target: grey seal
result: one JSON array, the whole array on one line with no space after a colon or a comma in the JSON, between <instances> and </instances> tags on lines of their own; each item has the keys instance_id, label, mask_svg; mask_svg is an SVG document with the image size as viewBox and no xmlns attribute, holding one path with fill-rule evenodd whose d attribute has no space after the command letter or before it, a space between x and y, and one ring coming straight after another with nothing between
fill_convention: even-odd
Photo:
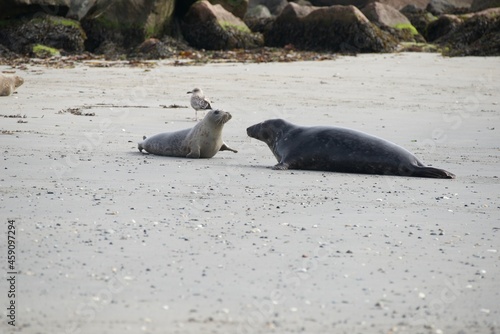
<instances>
[{"instance_id":1,"label":"grey seal","mask_svg":"<svg viewBox=\"0 0 500 334\"><path fill-rule=\"evenodd\" d=\"M147 138L143 137L143 141L138 143L138 148L141 153L144 150L151 154L176 157L197 158L212 158L218 151L228 150L237 153L237 151L227 146L222 139L222 131L224 124L228 122L232 117L230 113L220 110L210 110L204 118L192 128L173 132L161 133Z\"/></svg>"},{"instance_id":2,"label":"grey seal","mask_svg":"<svg viewBox=\"0 0 500 334\"><path fill-rule=\"evenodd\" d=\"M349 173L389 175L435 178L454 179L455 175L445 170L426 166L411 153L405 149L389 141L358 131L346 128L321 126L309 127L298 126L281 119L273 119L248 127L247 132L248 136L264 142L268 145L279 163L272 168L278 170L295 169L327 171Z\"/></svg>"}]
</instances>

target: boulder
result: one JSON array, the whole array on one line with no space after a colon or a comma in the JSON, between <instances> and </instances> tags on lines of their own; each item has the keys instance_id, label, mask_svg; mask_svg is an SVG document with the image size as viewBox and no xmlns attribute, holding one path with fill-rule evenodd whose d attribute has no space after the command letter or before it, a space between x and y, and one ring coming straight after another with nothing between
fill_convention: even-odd
<instances>
[{"instance_id":1,"label":"boulder","mask_svg":"<svg viewBox=\"0 0 500 334\"><path fill-rule=\"evenodd\" d=\"M39 12L56 16L65 16L69 8L70 4L73 0L0 0L0 19L13 18L16 16L27 14L31 14Z\"/></svg>"},{"instance_id":2,"label":"boulder","mask_svg":"<svg viewBox=\"0 0 500 334\"><path fill-rule=\"evenodd\" d=\"M366 6L371 3L376 2L391 6L398 10L403 8L408 5L413 5L418 8L425 9L428 4L430 0L310 0L311 4L315 6L321 6L344 5L351 5L355 6L360 9Z\"/></svg>"},{"instance_id":3,"label":"boulder","mask_svg":"<svg viewBox=\"0 0 500 334\"><path fill-rule=\"evenodd\" d=\"M152 59L157 59L170 58L175 56L179 54L179 52L191 52L195 51L182 41L174 38L170 36L164 36L162 39L150 38L146 40L142 43L132 52L128 56L129 58Z\"/></svg>"},{"instance_id":4,"label":"boulder","mask_svg":"<svg viewBox=\"0 0 500 334\"><path fill-rule=\"evenodd\" d=\"M254 48L263 45L262 35L253 33L250 30L243 21L226 10L220 5L213 5L205 0L194 3L182 21L181 26L183 35L188 43L192 46L196 48L212 50L225 50L239 48Z\"/></svg>"},{"instance_id":5,"label":"boulder","mask_svg":"<svg viewBox=\"0 0 500 334\"><path fill-rule=\"evenodd\" d=\"M220 5L229 12L238 17L243 18L246 12L250 7L249 0L207 0L213 5ZM191 6L200 0L175 0L175 13L176 17L183 18L187 13Z\"/></svg>"},{"instance_id":6,"label":"boulder","mask_svg":"<svg viewBox=\"0 0 500 334\"><path fill-rule=\"evenodd\" d=\"M462 24L448 34L440 38L435 42L442 46L446 55L451 56L500 56L500 9L492 8L466 17Z\"/></svg>"},{"instance_id":7,"label":"boulder","mask_svg":"<svg viewBox=\"0 0 500 334\"><path fill-rule=\"evenodd\" d=\"M289 3L274 23L270 31L265 34L266 43L270 46L282 47L290 44L299 49L353 53L364 52L387 52L394 49L396 42L389 34L381 30L373 24L355 6L341 6L319 7L300 6L294 3Z\"/></svg>"},{"instance_id":8,"label":"boulder","mask_svg":"<svg viewBox=\"0 0 500 334\"><path fill-rule=\"evenodd\" d=\"M466 12L471 6L473 0L431 0L427 7L427 11L428 11L435 15L448 14L452 14Z\"/></svg>"},{"instance_id":9,"label":"boulder","mask_svg":"<svg viewBox=\"0 0 500 334\"><path fill-rule=\"evenodd\" d=\"M109 45L116 45L125 51L132 50L146 39L154 37L158 38L167 33L170 33L172 28L175 0L125 0L119 1L101 0L97 0L95 6L88 13L82 21L82 25L88 35L88 39L86 42L86 49L92 52L98 52L102 43Z\"/></svg>"},{"instance_id":10,"label":"boulder","mask_svg":"<svg viewBox=\"0 0 500 334\"><path fill-rule=\"evenodd\" d=\"M234 15L242 19L243 19L248 8L248 0L209 0L210 3L214 5L220 5L225 9Z\"/></svg>"},{"instance_id":11,"label":"boulder","mask_svg":"<svg viewBox=\"0 0 500 334\"><path fill-rule=\"evenodd\" d=\"M250 19L265 19L273 17L270 11L267 6L262 5L258 5L256 6L248 9L247 13L246 13L244 18L245 20Z\"/></svg>"},{"instance_id":12,"label":"boulder","mask_svg":"<svg viewBox=\"0 0 500 334\"><path fill-rule=\"evenodd\" d=\"M411 42L424 42L423 38L411 23L407 17L393 7L376 2L369 4L362 9L362 13L373 23L390 33L400 41Z\"/></svg>"},{"instance_id":13,"label":"boulder","mask_svg":"<svg viewBox=\"0 0 500 334\"><path fill-rule=\"evenodd\" d=\"M287 6L288 2L287 0L250 0L249 3L249 9L251 9L257 6L261 5L267 7L273 16L274 15L278 16L277 15L281 14L282 10Z\"/></svg>"},{"instance_id":14,"label":"boulder","mask_svg":"<svg viewBox=\"0 0 500 334\"><path fill-rule=\"evenodd\" d=\"M269 31L274 21L274 17L266 6L262 5L258 5L248 10L245 16L244 20L245 24L249 27L251 31L260 33L264 33Z\"/></svg>"},{"instance_id":15,"label":"boulder","mask_svg":"<svg viewBox=\"0 0 500 334\"><path fill-rule=\"evenodd\" d=\"M472 4L471 5L471 11L475 12L490 8L500 7L500 0L473 0Z\"/></svg>"},{"instance_id":16,"label":"boulder","mask_svg":"<svg viewBox=\"0 0 500 334\"><path fill-rule=\"evenodd\" d=\"M426 35L427 27L433 21L437 20L437 17L428 12L424 9L418 8L412 5L408 5L401 10L401 13L409 19L411 23L417 30L422 36Z\"/></svg>"},{"instance_id":17,"label":"boulder","mask_svg":"<svg viewBox=\"0 0 500 334\"><path fill-rule=\"evenodd\" d=\"M34 15L44 15L64 17L70 18L80 22L88 37L84 46L93 53L104 42L109 45L114 44L125 49L132 49L149 37L160 37L165 33L170 33L174 27L173 18L176 0L84 0L0 0L0 19L16 19L30 17Z\"/></svg>"},{"instance_id":18,"label":"boulder","mask_svg":"<svg viewBox=\"0 0 500 334\"><path fill-rule=\"evenodd\" d=\"M427 27L425 37L428 42L433 42L444 36L451 33L457 29L461 25L463 21L458 16L445 14L442 15L436 20L430 23Z\"/></svg>"},{"instance_id":19,"label":"boulder","mask_svg":"<svg viewBox=\"0 0 500 334\"><path fill-rule=\"evenodd\" d=\"M38 12L54 16L62 16L77 20L79 20L86 16L94 7L103 3L107 6L110 2L110 0L88 0L84 1L78 0L2 0L0 3L0 19L5 18L10 18L21 15L32 14Z\"/></svg>"},{"instance_id":20,"label":"boulder","mask_svg":"<svg viewBox=\"0 0 500 334\"><path fill-rule=\"evenodd\" d=\"M409 27L411 26L411 22L409 21L407 17L391 6L383 4L378 2L374 2L369 4L362 9L362 13L372 22L385 26L397 28L402 26Z\"/></svg>"},{"instance_id":21,"label":"boulder","mask_svg":"<svg viewBox=\"0 0 500 334\"><path fill-rule=\"evenodd\" d=\"M84 44L86 35L78 21L50 15L39 13L37 15L20 19L15 19L4 21L4 24L0 26L0 43L15 53L27 55L36 53L40 50L60 50L67 53L79 53L84 51ZM50 52L42 53L50 57Z\"/></svg>"}]
</instances>

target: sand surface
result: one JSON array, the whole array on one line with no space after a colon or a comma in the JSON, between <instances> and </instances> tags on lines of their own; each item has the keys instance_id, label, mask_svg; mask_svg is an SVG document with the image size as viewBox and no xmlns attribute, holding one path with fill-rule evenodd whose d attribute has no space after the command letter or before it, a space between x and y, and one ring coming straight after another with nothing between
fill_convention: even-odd
<instances>
[{"instance_id":1,"label":"sand surface","mask_svg":"<svg viewBox=\"0 0 500 334\"><path fill-rule=\"evenodd\" d=\"M21 115L27 118L0 118L0 200L2 277L7 277L6 242L8 219L16 220L16 327L9 326L5 315L8 304L6 279L0 285L1 333L442 333L498 333L500 329L500 58L443 58L436 54L394 54L341 57L334 61L260 64L215 64L200 66L170 66L168 60L151 69L123 67L96 68L81 64L69 70L32 66L15 72L26 80L13 96L0 98L0 115ZM246 127L270 118L283 118L301 125L332 125L353 128L385 138L407 148L427 164L456 173L456 180L443 180L299 171L271 171L276 160L266 145L246 136ZM187 91L201 87L216 107L231 112L234 118L225 125L223 139L240 153L221 152L211 159L193 160L143 155L136 150L141 136L193 127L194 111L190 108L166 109L162 105L190 105ZM96 116L79 116L59 111L76 108Z\"/></svg>"}]
</instances>

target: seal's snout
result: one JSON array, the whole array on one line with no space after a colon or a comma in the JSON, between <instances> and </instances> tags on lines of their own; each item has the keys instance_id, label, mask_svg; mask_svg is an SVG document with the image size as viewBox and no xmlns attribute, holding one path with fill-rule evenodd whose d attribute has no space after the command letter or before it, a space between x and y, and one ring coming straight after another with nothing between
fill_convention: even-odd
<instances>
[{"instance_id":1,"label":"seal's snout","mask_svg":"<svg viewBox=\"0 0 500 334\"><path fill-rule=\"evenodd\" d=\"M247 135L250 137L254 138L253 132L253 128L256 126L251 126L247 128Z\"/></svg>"},{"instance_id":2,"label":"seal's snout","mask_svg":"<svg viewBox=\"0 0 500 334\"><path fill-rule=\"evenodd\" d=\"M255 124L247 128L247 135L251 137L256 139L260 139L260 134L262 130L262 123L257 123L259 124Z\"/></svg>"},{"instance_id":3,"label":"seal's snout","mask_svg":"<svg viewBox=\"0 0 500 334\"><path fill-rule=\"evenodd\" d=\"M24 84L24 79L22 77L16 76L15 79L15 84L16 88L19 87Z\"/></svg>"},{"instance_id":4,"label":"seal's snout","mask_svg":"<svg viewBox=\"0 0 500 334\"><path fill-rule=\"evenodd\" d=\"M222 120L224 124L228 122L231 118L232 120L232 115L228 112L216 110L215 112L216 114L221 113L222 113L223 117L222 115Z\"/></svg>"}]
</instances>

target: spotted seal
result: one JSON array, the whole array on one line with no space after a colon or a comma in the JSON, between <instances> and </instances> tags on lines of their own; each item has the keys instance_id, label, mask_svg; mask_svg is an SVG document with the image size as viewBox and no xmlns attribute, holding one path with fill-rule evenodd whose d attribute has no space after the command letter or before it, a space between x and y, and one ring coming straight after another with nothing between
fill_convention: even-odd
<instances>
[{"instance_id":1,"label":"spotted seal","mask_svg":"<svg viewBox=\"0 0 500 334\"><path fill-rule=\"evenodd\" d=\"M211 158L219 151L228 150L237 153L237 151L227 146L222 139L222 130L225 123L229 121L232 117L230 113L220 110L210 110L203 119L192 128L178 131L158 134L147 138L143 137L144 140L138 143L138 148L141 153L144 150L149 153L157 155L177 157L196 158Z\"/></svg>"},{"instance_id":2,"label":"spotted seal","mask_svg":"<svg viewBox=\"0 0 500 334\"><path fill-rule=\"evenodd\" d=\"M24 83L24 79L19 76L15 75L5 75L1 73L0 74L0 96L8 96L12 94L15 90L17 88L23 84Z\"/></svg>"}]
</instances>

